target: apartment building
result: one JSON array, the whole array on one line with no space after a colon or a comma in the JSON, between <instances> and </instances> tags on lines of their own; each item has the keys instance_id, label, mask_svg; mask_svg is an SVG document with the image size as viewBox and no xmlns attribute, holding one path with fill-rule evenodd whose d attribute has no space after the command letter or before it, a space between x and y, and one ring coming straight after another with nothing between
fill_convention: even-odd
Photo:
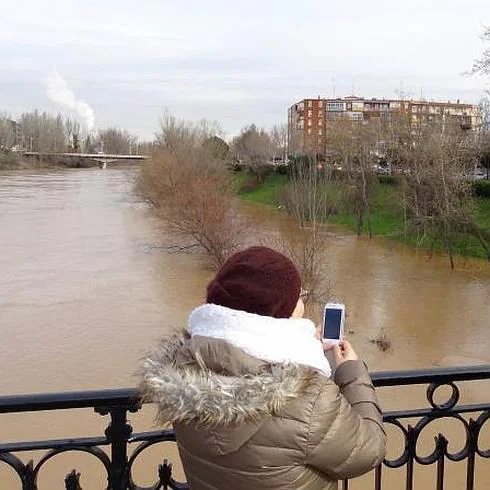
<instances>
[{"instance_id":1,"label":"apartment building","mask_svg":"<svg viewBox=\"0 0 490 490\"><path fill-rule=\"evenodd\" d=\"M477 128L481 123L481 114L478 106L456 102L438 102L422 100L405 100L372 98L368 99L355 96L350 96L342 98L329 99L319 97L315 99L304 99L288 108L288 140L290 152L299 151L303 152L325 154L328 141L327 137L328 125L338 118L348 119L358 124L367 124L375 120L381 120L392 121L396 115L406 115L415 124L455 120L465 129L471 130Z\"/></svg>"}]
</instances>

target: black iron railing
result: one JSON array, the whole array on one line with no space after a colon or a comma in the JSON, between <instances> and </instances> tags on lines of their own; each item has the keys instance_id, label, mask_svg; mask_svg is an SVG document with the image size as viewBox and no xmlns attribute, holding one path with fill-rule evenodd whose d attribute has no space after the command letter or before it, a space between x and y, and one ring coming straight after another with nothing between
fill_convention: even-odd
<instances>
[{"instance_id":1,"label":"black iron railing","mask_svg":"<svg viewBox=\"0 0 490 490\"><path fill-rule=\"evenodd\" d=\"M433 489L440 490L444 489L445 461L466 461L466 490L475 490L475 460L480 457L490 466L490 448L482 448L481 433L490 416L490 365L435 369L415 371L400 371L373 373L371 378L377 387L397 387L407 385L427 385L426 394L427 406L411 410L392 411L384 413L384 422L398 429L403 438L402 453L394 459L387 458L374 472L373 489L382 490L383 472L388 468L406 468L405 489L410 490L414 488L414 465L437 465ZM38 476L46 463L62 453L70 451L81 451L92 455L102 464L107 474L108 488L112 490L141 490L134 481L132 473L133 465L143 451L157 443L175 441L174 431L164 430L133 434L131 425L127 421L127 412L135 412L142 408L135 389L107 390L0 397L0 414L90 408L103 416L109 416L110 422L103 436L26 442L0 443L0 463L6 464L15 472L22 483L22 490L37 490ZM434 420L449 419L463 426L467 441L459 441L460 451L454 452L449 451L447 438L441 433L436 436L433 451L427 455L419 455L418 444L422 433ZM155 483L149 488L154 490L165 489L183 490L188 488L186 484L175 481L172 477L172 466L164 459L158 470ZM486 379L481 386L483 403L468 405L460 404L460 391L456 383ZM80 490L80 473L73 469L65 478L65 489L70 490ZM28 451L40 451L42 455L37 462L32 461L24 462L20 455ZM444 402L436 402L436 393L443 385L450 389L450 395ZM349 484L346 480L343 484L344 490L348 490ZM111 447L107 452L103 447Z\"/></svg>"}]
</instances>

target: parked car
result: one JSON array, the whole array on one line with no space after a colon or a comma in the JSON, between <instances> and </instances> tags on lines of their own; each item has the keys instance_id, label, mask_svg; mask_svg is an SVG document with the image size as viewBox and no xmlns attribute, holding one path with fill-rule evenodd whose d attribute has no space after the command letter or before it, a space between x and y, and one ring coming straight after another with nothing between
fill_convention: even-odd
<instances>
[{"instance_id":1,"label":"parked car","mask_svg":"<svg viewBox=\"0 0 490 490\"><path fill-rule=\"evenodd\" d=\"M485 171L481 170L477 170L465 176L469 180L475 181L476 180L482 180L487 178L487 175Z\"/></svg>"}]
</instances>

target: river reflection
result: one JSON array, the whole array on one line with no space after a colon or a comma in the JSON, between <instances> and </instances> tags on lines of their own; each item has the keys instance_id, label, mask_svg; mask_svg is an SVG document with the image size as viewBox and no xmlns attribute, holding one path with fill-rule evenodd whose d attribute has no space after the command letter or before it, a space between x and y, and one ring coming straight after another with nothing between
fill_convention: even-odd
<instances>
[{"instance_id":1,"label":"river reflection","mask_svg":"<svg viewBox=\"0 0 490 490\"><path fill-rule=\"evenodd\" d=\"M175 239L165 233L165 226L133 192L137 169L106 169L0 172L0 325L3 340L0 344L1 392L5 394L132 386L135 382L134 374L140 357L160 336L173 329L184 326L188 312L202 301L206 284L212 275L203 256L196 253L173 254L161 247L175 243ZM329 280L333 281L332 297L346 303L348 336L373 370L396 369L486 363L490 362L488 333L490 322L490 267L484 262L459 260L453 272L444 257L427 258L426 254L378 240L359 240L345 231L327 232ZM8 417L9 423L0 425L0 441L98 434L104 423L94 429L94 415L77 418L76 424L69 422L69 415L45 416L40 426L40 416ZM293 229L294 223L280 212L242 204L241 211L264 234ZM384 330L393 344L389 352L382 352L369 341ZM145 410L145 415L134 417L141 422L140 430L151 425L151 410ZM0 468L2 490L5 475ZM385 397L385 405L391 405L390 397ZM402 396L398 401L414 401Z\"/></svg>"}]
</instances>

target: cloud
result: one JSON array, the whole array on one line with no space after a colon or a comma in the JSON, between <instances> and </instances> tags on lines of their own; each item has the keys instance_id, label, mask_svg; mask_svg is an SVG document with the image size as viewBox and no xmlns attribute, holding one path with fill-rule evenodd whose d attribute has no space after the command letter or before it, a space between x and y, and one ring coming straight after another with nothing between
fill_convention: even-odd
<instances>
[{"instance_id":1,"label":"cloud","mask_svg":"<svg viewBox=\"0 0 490 490\"><path fill-rule=\"evenodd\" d=\"M43 80L48 97L53 101L65 107L75 111L82 120L88 131L93 130L95 125L95 113L91 106L87 102L77 99L74 93L68 86L66 82L57 71L53 71L47 76Z\"/></svg>"}]
</instances>

